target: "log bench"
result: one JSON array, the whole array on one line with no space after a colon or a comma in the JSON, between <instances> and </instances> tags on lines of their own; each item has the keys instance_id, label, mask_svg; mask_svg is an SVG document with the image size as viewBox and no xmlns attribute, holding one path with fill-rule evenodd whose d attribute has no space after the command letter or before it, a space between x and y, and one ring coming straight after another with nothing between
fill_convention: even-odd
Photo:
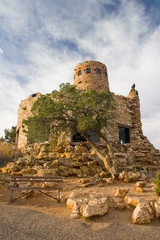
<instances>
[{"instance_id":1,"label":"log bench","mask_svg":"<svg viewBox=\"0 0 160 240\"><path fill-rule=\"evenodd\" d=\"M9 188L11 192L10 199L11 203L12 202L26 195L27 195L36 190L43 194L47 195L49 197L58 200L56 201L60 201L60 191L63 189L60 187L60 183L63 182L62 177L58 177L46 176L42 177L38 176L11 176L10 179L10 186ZM54 187L48 187L38 186L34 186L37 183L54 183L57 185ZM23 193L19 196L15 198L13 198L13 191L28 191L25 193ZM58 196L56 197L54 197L46 192L50 191L54 191L57 190L58 192ZM28 185L29 183L29 187ZM32 185L33 184L33 187Z\"/></svg>"}]
</instances>

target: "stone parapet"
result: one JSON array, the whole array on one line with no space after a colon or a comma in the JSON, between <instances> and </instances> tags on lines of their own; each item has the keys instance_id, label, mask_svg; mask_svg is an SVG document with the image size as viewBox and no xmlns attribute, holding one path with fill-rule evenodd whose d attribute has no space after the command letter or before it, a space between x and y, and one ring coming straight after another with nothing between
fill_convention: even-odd
<instances>
[{"instance_id":1,"label":"stone parapet","mask_svg":"<svg viewBox=\"0 0 160 240\"><path fill-rule=\"evenodd\" d=\"M74 85L76 85L78 90L79 89L82 90L86 90L90 88L97 90L102 90L109 91L109 87L108 78L107 69L105 65L99 62L95 61L86 61L82 63L80 63L75 67L74 74Z\"/></svg>"}]
</instances>

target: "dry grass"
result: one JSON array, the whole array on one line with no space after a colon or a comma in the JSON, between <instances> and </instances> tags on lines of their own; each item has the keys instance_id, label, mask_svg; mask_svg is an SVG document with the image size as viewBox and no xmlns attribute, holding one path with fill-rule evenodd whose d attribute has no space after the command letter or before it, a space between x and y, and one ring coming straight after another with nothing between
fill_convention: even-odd
<instances>
[{"instance_id":1,"label":"dry grass","mask_svg":"<svg viewBox=\"0 0 160 240\"><path fill-rule=\"evenodd\" d=\"M7 165L5 164L11 161L13 161L12 154L12 149L13 145L9 143L0 141L0 166L2 166Z\"/></svg>"}]
</instances>

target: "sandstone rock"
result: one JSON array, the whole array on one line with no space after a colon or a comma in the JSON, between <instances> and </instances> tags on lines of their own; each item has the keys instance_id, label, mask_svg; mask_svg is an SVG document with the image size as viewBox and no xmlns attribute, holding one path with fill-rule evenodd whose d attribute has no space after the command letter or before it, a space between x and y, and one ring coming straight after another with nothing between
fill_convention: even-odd
<instances>
[{"instance_id":1,"label":"sandstone rock","mask_svg":"<svg viewBox=\"0 0 160 240\"><path fill-rule=\"evenodd\" d=\"M53 169L40 169L37 173L38 176L56 176L57 174L57 170Z\"/></svg>"},{"instance_id":2,"label":"sandstone rock","mask_svg":"<svg viewBox=\"0 0 160 240\"><path fill-rule=\"evenodd\" d=\"M140 181L136 182L136 187L141 187L139 188L145 187L147 183L144 181Z\"/></svg>"},{"instance_id":3,"label":"sandstone rock","mask_svg":"<svg viewBox=\"0 0 160 240\"><path fill-rule=\"evenodd\" d=\"M36 159L32 156L24 156L22 160L21 160L24 165L27 166L31 167L36 163Z\"/></svg>"},{"instance_id":4,"label":"sandstone rock","mask_svg":"<svg viewBox=\"0 0 160 240\"><path fill-rule=\"evenodd\" d=\"M72 155L71 153L66 153L68 152L64 153L66 158L69 159L73 156Z\"/></svg>"},{"instance_id":5,"label":"sandstone rock","mask_svg":"<svg viewBox=\"0 0 160 240\"><path fill-rule=\"evenodd\" d=\"M153 211L148 202L148 204L143 203L139 203L135 209L132 215L132 219L133 223L143 224L144 223L150 223L151 219L153 219Z\"/></svg>"},{"instance_id":6,"label":"sandstone rock","mask_svg":"<svg viewBox=\"0 0 160 240\"><path fill-rule=\"evenodd\" d=\"M123 172L119 174L119 178L120 180L124 180L126 182L131 182L139 180L145 181L147 177L145 173L144 172L140 173L142 172L127 172L123 171Z\"/></svg>"},{"instance_id":7,"label":"sandstone rock","mask_svg":"<svg viewBox=\"0 0 160 240\"><path fill-rule=\"evenodd\" d=\"M82 178L84 179L80 179L79 182L80 183L84 184L87 183L91 182L91 179L87 178Z\"/></svg>"},{"instance_id":8,"label":"sandstone rock","mask_svg":"<svg viewBox=\"0 0 160 240\"><path fill-rule=\"evenodd\" d=\"M57 159L55 160L51 163L51 167L53 168L57 168L59 164Z\"/></svg>"},{"instance_id":9,"label":"sandstone rock","mask_svg":"<svg viewBox=\"0 0 160 240\"><path fill-rule=\"evenodd\" d=\"M58 170L60 176L65 176L65 177L69 176L69 170L71 171L72 169L68 169L68 168L64 166L60 166ZM53 169L52 168L52 170L53 170ZM56 170L56 169L55 168L55 170Z\"/></svg>"},{"instance_id":10,"label":"sandstone rock","mask_svg":"<svg viewBox=\"0 0 160 240\"><path fill-rule=\"evenodd\" d=\"M81 169L73 168L69 170L69 175L76 175L77 176L82 174L82 173Z\"/></svg>"},{"instance_id":11,"label":"sandstone rock","mask_svg":"<svg viewBox=\"0 0 160 240\"><path fill-rule=\"evenodd\" d=\"M29 168L27 169L23 169L19 172L23 175L33 175L37 174L37 171L35 169Z\"/></svg>"},{"instance_id":12,"label":"sandstone rock","mask_svg":"<svg viewBox=\"0 0 160 240\"><path fill-rule=\"evenodd\" d=\"M75 152L80 153L87 153L88 151L88 149L84 146L79 145L81 144L77 144L75 147Z\"/></svg>"},{"instance_id":13,"label":"sandstone rock","mask_svg":"<svg viewBox=\"0 0 160 240\"><path fill-rule=\"evenodd\" d=\"M106 178L107 174L103 171L101 172L100 173L100 178Z\"/></svg>"},{"instance_id":14,"label":"sandstone rock","mask_svg":"<svg viewBox=\"0 0 160 240\"><path fill-rule=\"evenodd\" d=\"M91 155L96 155L96 152L93 148L91 151Z\"/></svg>"},{"instance_id":15,"label":"sandstone rock","mask_svg":"<svg viewBox=\"0 0 160 240\"><path fill-rule=\"evenodd\" d=\"M136 187L136 191L142 193L144 192L144 189L140 187Z\"/></svg>"},{"instance_id":16,"label":"sandstone rock","mask_svg":"<svg viewBox=\"0 0 160 240\"><path fill-rule=\"evenodd\" d=\"M140 202L140 200L139 199L134 197L127 196L124 198L126 206L131 206L129 205L133 206L137 206Z\"/></svg>"},{"instance_id":17,"label":"sandstone rock","mask_svg":"<svg viewBox=\"0 0 160 240\"><path fill-rule=\"evenodd\" d=\"M58 186L59 185L55 182L56 183L52 182L45 182L42 184L42 188L46 188L44 187L49 188L54 188Z\"/></svg>"},{"instance_id":18,"label":"sandstone rock","mask_svg":"<svg viewBox=\"0 0 160 240\"><path fill-rule=\"evenodd\" d=\"M80 192L72 192L70 195L68 200L67 201L67 207L71 208L72 210L71 218L77 218L80 214L85 217L100 215L100 216L108 212L108 195L104 193L94 193L90 194L86 192L83 193L79 191Z\"/></svg>"},{"instance_id":19,"label":"sandstone rock","mask_svg":"<svg viewBox=\"0 0 160 240\"><path fill-rule=\"evenodd\" d=\"M44 168L40 165L35 165L31 168L34 169L38 172L40 170Z\"/></svg>"},{"instance_id":20,"label":"sandstone rock","mask_svg":"<svg viewBox=\"0 0 160 240\"><path fill-rule=\"evenodd\" d=\"M6 167L2 167L4 168L1 168L1 172L3 173L7 173L7 171Z\"/></svg>"},{"instance_id":21,"label":"sandstone rock","mask_svg":"<svg viewBox=\"0 0 160 240\"><path fill-rule=\"evenodd\" d=\"M71 218L78 218L80 215L80 209L82 205L88 202L87 198L80 199L76 198L69 198L66 203L68 208L72 209Z\"/></svg>"},{"instance_id":22,"label":"sandstone rock","mask_svg":"<svg viewBox=\"0 0 160 240\"><path fill-rule=\"evenodd\" d=\"M106 198L102 198L100 199L93 199L88 202L88 204L83 204L80 209L80 213L81 213L83 217L87 217L96 216L98 215L101 216L107 213L108 211L109 206L108 205L108 199Z\"/></svg>"},{"instance_id":23,"label":"sandstone rock","mask_svg":"<svg viewBox=\"0 0 160 240\"><path fill-rule=\"evenodd\" d=\"M129 192L129 188L117 188L117 190L116 190L114 195L115 197L124 198L128 193Z\"/></svg>"},{"instance_id":24,"label":"sandstone rock","mask_svg":"<svg viewBox=\"0 0 160 240\"><path fill-rule=\"evenodd\" d=\"M109 201L110 205L110 207L113 207L117 209L124 209L126 206L123 198L117 197L110 197Z\"/></svg>"},{"instance_id":25,"label":"sandstone rock","mask_svg":"<svg viewBox=\"0 0 160 240\"><path fill-rule=\"evenodd\" d=\"M112 178L103 178L102 180L108 184L111 185L115 184L114 183L114 179Z\"/></svg>"},{"instance_id":26,"label":"sandstone rock","mask_svg":"<svg viewBox=\"0 0 160 240\"><path fill-rule=\"evenodd\" d=\"M160 217L160 200L154 203L154 204L156 215L157 219L158 218Z\"/></svg>"},{"instance_id":27,"label":"sandstone rock","mask_svg":"<svg viewBox=\"0 0 160 240\"><path fill-rule=\"evenodd\" d=\"M51 167L51 163L50 162L46 162L43 164L43 168L48 169L52 168Z\"/></svg>"},{"instance_id":28,"label":"sandstone rock","mask_svg":"<svg viewBox=\"0 0 160 240\"><path fill-rule=\"evenodd\" d=\"M83 174L88 174L89 172L89 168L85 166L81 166L80 168Z\"/></svg>"},{"instance_id":29,"label":"sandstone rock","mask_svg":"<svg viewBox=\"0 0 160 240\"><path fill-rule=\"evenodd\" d=\"M11 171L10 176L22 176L23 174L19 172L12 172Z\"/></svg>"}]
</instances>

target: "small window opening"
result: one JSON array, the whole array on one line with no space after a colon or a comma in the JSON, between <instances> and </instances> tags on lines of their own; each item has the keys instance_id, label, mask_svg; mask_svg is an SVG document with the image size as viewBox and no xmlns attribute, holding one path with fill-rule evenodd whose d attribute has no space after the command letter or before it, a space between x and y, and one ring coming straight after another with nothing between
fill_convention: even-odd
<instances>
[{"instance_id":1,"label":"small window opening","mask_svg":"<svg viewBox=\"0 0 160 240\"><path fill-rule=\"evenodd\" d=\"M78 76L82 75L82 71L80 69L78 72Z\"/></svg>"},{"instance_id":2,"label":"small window opening","mask_svg":"<svg viewBox=\"0 0 160 240\"><path fill-rule=\"evenodd\" d=\"M33 95L32 93L32 98L36 97L37 95L35 92Z\"/></svg>"},{"instance_id":3,"label":"small window opening","mask_svg":"<svg viewBox=\"0 0 160 240\"><path fill-rule=\"evenodd\" d=\"M77 82L80 84L82 81Z\"/></svg>"},{"instance_id":4,"label":"small window opening","mask_svg":"<svg viewBox=\"0 0 160 240\"><path fill-rule=\"evenodd\" d=\"M107 72L105 72L105 77L107 77Z\"/></svg>"},{"instance_id":5,"label":"small window opening","mask_svg":"<svg viewBox=\"0 0 160 240\"><path fill-rule=\"evenodd\" d=\"M86 74L87 74L91 73L91 68L86 68Z\"/></svg>"},{"instance_id":6,"label":"small window opening","mask_svg":"<svg viewBox=\"0 0 160 240\"><path fill-rule=\"evenodd\" d=\"M97 74L101 74L101 71L98 67L96 71Z\"/></svg>"},{"instance_id":7,"label":"small window opening","mask_svg":"<svg viewBox=\"0 0 160 240\"><path fill-rule=\"evenodd\" d=\"M119 127L119 140L121 144L130 143L130 133L129 128Z\"/></svg>"}]
</instances>

